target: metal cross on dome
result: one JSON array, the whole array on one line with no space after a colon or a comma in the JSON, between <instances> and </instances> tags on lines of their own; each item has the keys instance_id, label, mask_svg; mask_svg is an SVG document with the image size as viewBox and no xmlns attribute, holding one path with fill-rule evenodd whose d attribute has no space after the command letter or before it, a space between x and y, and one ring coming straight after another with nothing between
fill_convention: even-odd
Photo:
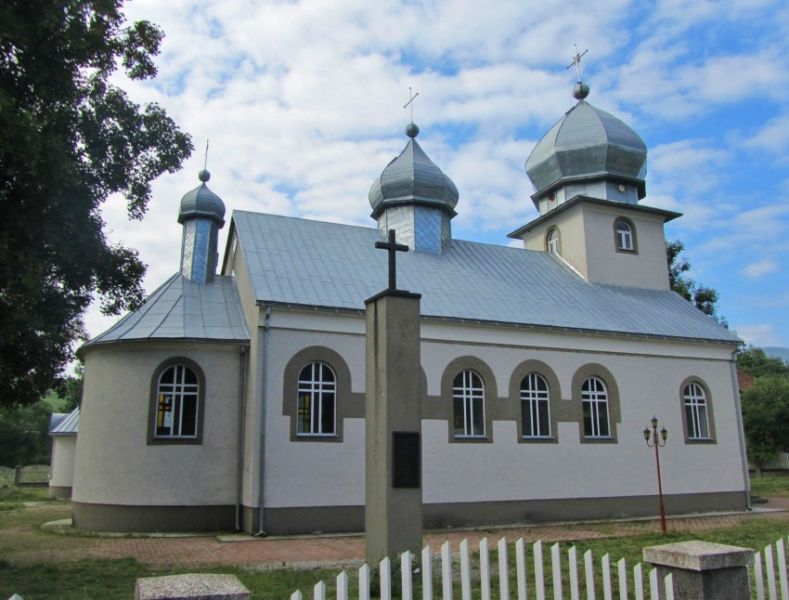
<instances>
[{"instance_id":1,"label":"metal cross on dome","mask_svg":"<svg viewBox=\"0 0 789 600\"><path fill-rule=\"evenodd\" d=\"M404 109L410 106L411 108L411 123L413 123L413 102L419 94L419 92L414 93L413 95L411 86L409 86L409 100L403 105L403 109Z\"/></svg>"},{"instance_id":2,"label":"metal cross on dome","mask_svg":"<svg viewBox=\"0 0 789 600\"><path fill-rule=\"evenodd\" d=\"M388 229L388 242L375 242L375 248L380 249L386 249L388 252L388 264L389 286L387 291L393 291L397 289L396 282L396 251L408 252L408 246L406 245L396 243L394 229Z\"/></svg>"},{"instance_id":3,"label":"metal cross on dome","mask_svg":"<svg viewBox=\"0 0 789 600\"><path fill-rule=\"evenodd\" d=\"M577 75L577 80L580 84L581 80L581 58L588 52L588 48L581 53L579 53L578 49L577 44L574 44L575 49L575 53L573 57L573 61L567 67L568 70L573 67L575 67Z\"/></svg>"}]
</instances>

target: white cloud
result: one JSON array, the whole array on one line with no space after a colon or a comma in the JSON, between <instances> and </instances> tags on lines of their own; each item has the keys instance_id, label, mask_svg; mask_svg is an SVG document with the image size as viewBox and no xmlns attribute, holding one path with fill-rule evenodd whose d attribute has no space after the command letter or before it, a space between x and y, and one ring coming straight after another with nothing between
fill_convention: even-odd
<instances>
[{"instance_id":1,"label":"white cloud","mask_svg":"<svg viewBox=\"0 0 789 600\"><path fill-rule=\"evenodd\" d=\"M748 264L743 270L743 274L749 278L753 279L757 279L778 270L779 266L778 262L772 259L764 259Z\"/></svg>"},{"instance_id":2,"label":"white cloud","mask_svg":"<svg viewBox=\"0 0 789 600\"><path fill-rule=\"evenodd\" d=\"M780 340L776 335L774 326L772 324L761 323L757 324L750 324L738 326L736 332L747 344L758 347L776 345L780 345Z\"/></svg>"},{"instance_id":3,"label":"white cloud","mask_svg":"<svg viewBox=\"0 0 789 600\"><path fill-rule=\"evenodd\" d=\"M789 146L789 113L780 116L769 121L752 136L745 141L745 146L758 149L765 149L777 153L783 153Z\"/></svg>"}]
</instances>

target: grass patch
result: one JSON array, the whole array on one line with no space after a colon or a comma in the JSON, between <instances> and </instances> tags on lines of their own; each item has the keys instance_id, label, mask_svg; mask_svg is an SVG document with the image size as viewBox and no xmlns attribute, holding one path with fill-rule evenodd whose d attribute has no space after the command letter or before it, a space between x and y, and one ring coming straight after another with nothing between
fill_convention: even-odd
<instances>
[{"instance_id":1,"label":"grass patch","mask_svg":"<svg viewBox=\"0 0 789 600\"><path fill-rule=\"evenodd\" d=\"M752 494L758 496L780 496L784 497L789 496L789 473L779 472L775 473L765 473L760 476L756 475L752 475L750 479L751 489Z\"/></svg>"},{"instance_id":2,"label":"grass patch","mask_svg":"<svg viewBox=\"0 0 789 600\"><path fill-rule=\"evenodd\" d=\"M267 571L255 571L226 566L210 568L179 568L155 569L141 564L130 558L111 560L82 560L43 564L15 565L0 561L0 597L5 598L17 592L27 600L48 599L79 600L99 598L133 599L136 578L191 573L219 573L236 575L251 592L254 599L287 599L294 590L303 587L310 588L320 580L327 580L335 576L335 572L321 569L307 570L282 569Z\"/></svg>"}]
</instances>

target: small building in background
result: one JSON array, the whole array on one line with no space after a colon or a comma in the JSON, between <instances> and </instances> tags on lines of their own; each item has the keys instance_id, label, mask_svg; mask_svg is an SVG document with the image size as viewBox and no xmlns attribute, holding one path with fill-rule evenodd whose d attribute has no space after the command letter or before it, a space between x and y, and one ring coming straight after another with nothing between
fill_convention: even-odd
<instances>
[{"instance_id":1,"label":"small building in background","mask_svg":"<svg viewBox=\"0 0 789 600\"><path fill-rule=\"evenodd\" d=\"M77 437L79 422L80 409L77 407L69 413L53 413L50 422L49 434L53 437L49 481L49 496L53 498L71 498Z\"/></svg>"}]
</instances>

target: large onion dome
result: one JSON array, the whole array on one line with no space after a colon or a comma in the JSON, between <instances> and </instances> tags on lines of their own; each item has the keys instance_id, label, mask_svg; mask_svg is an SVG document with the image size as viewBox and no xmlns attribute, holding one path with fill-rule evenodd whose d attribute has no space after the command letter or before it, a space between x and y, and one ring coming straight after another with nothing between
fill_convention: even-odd
<instances>
[{"instance_id":1,"label":"large onion dome","mask_svg":"<svg viewBox=\"0 0 789 600\"><path fill-rule=\"evenodd\" d=\"M406 132L410 139L402 152L386 166L381 174L373 183L368 194L369 201L373 209L372 217L377 218L385 208L404 204L419 205L441 208L454 216L454 208L458 201L459 195L455 184L429 158L415 139L419 131L418 127L412 123L407 127Z\"/></svg>"},{"instance_id":2,"label":"large onion dome","mask_svg":"<svg viewBox=\"0 0 789 600\"><path fill-rule=\"evenodd\" d=\"M618 118L589 104L584 99L588 93L588 85L580 83L576 85L575 94L579 101L545 135L535 147L526 162L526 172L537 190L535 201L560 187L571 183L598 180L606 180L636 186L639 199L645 197L645 184L647 148L644 142L636 132Z\"/></svg>"},{"instance_id":3,"label":"large onion dome","mask_svg":"<svg viewBox=\"0 0 789 600\"><path fill-rule=\"evenodd\" d=\"M187 219L201 217L210 218L216 221L220 227L224 224L225 205L221 198L213 192L207 187L206 183L210 178L210 173L206 170L202 170L199 174L201 185L186 193L182 198L177 222L182 223Z\"/></svg>"}]
</instances>

